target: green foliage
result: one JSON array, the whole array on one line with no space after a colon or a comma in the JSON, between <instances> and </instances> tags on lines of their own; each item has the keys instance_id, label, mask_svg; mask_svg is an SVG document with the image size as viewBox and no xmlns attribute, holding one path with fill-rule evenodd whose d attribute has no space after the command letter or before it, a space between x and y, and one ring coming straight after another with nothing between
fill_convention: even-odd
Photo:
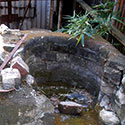
<instances>
[{"instance_id":1,"label":"green foliage","mask_svg":"<svg viewBox=\"0 0 125 125\"><path fill-rule=\"evenodd\" d=\"M84 35L87 35L89 37L94 38L94 35L97 34L101 36L103 36L107 35L111 32L112 28L113 19L114 20L115 20L123 24L125 24L120 20L118 19L117 14L116 12L113 12L113 10L115 3L108 0L107 0L103 3L100 3L100 4L93 7L94 9L93 11L89 12L85 12L85 14L83 15L76 15L75 12L73 16L67 16L64 18L68 20L68 25L67 25L59 31L64 32L65 32L71 35L71 38L78 38L78 40L76 44L76 46L78 45L81 40L82 47L83 45L84 47ZM92 16L90 15L94 15L94 19Z\"/></svg>"},{"instance_id":2,"label":"green foliage","mask_svg":"<svg viewBox=\"0 0 125 125\"><path fill-rule=\"evenodd\" d=\"M88 13L86 12L83 16L74 14L73 16L66 16L65 19L68 19L68 25L64 27L66 28L60 29L64 31L62 32L65 32L73 36L69 39L78 37L78 42L77 40L76 47L81 40L82 47L83 45L84 47L84 35L87 35L89 37L94 38L92 34L94 34L94 30L91 24L90 23L91 20L89 16L90 13Z\"/></svg>"}]
</instances>

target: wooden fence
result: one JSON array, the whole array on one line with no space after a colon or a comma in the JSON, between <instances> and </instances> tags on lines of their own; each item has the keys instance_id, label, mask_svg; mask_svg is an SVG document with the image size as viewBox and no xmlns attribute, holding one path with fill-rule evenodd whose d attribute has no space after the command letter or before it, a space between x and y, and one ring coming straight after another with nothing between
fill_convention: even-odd
<instances>
[{"instance_id":1,"label":"wooden fence","mask_svg":"<svg viewBox=\"0 0 125 125\"><path fill-rule=\"evenodd\" d=\"M125 0L118 0L116 1L117 3L114 9L115 9L116 12L118 12L118 16L121 18L125 18ZM114 21L114 26L118 29L125 34L125 25L123 26L124 25L116 21ZM125 19L121 19L121 22L122 20L125 24Z\"/></svg>"}]
</instances>

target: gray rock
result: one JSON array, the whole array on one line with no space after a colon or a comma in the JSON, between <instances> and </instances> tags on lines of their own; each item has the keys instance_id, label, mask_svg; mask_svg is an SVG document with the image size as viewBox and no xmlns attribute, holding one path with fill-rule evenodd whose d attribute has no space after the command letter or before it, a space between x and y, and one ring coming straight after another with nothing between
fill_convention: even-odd
<instances>
[{"instance_id":1,"label":"gray rock","mask_svg":"<svg viewBox=\"0 0 125 125\"><path fill-rule=\"evenodd\" d=\"M23 48L19 48L15 53L13 56L14 59L16 56L21 56L22 52L23 52Z\"/></svg>"},{"instance_id":2,"label":"gray rock","mask_svg":"<svg viewBox=\"0 0 125 125\"><path fill-rule=\"evenodd\" d=\"M20 73L18 69L9 68L5 68L5 69L1 71L2 79L3 89L9 90L8 89L14 88L20 85L21 81L21 77Z\"/></svg>"},{"instance_id":3,"label":"gray rock","mask_svg":"<svg viewBox=\"0 0 125 125\"><path fill-rule=\"evenodd\" d=\"M4 50L5 50L9 52L11 52L15 46L15 44L6 44L3 46Z\"/></svg>"},{"instance_id":4,"label":"gray rock","mask_svg":"<svg viewBox=\"0 0 125 125\"><path fill-rule=\"evenodd\" d=\"M109 100L108 96L105 95L102 99L100 103L100 106L103 107L109 104Z\"/></svg>"},{"instance_id":5,"label":"gray rock","mask_svg":"<svg viewBox=\"0 0 125 125\"><path fill-rule=\"evenodd\" d=\"M125 105L120 105L119 101L118 103L117 101L116 99L113 105L113 107L115 111L117 114L117 115L119 118L121 122L122 123L125 123ZM125 124L123 124L121 124L123 125Z\"/></svg>"},{"instance_id":6,"label":"gray rock","mask_svg":"<svg viewBox=\"0 0 125 125\"><path fill-rule=\"evenodd\" d=\"M30 88L26 86L22 85L22 89L21 89L18 91L14 91L5 95L0 95L0 125L7 125L5 124L12 125L54 125L54 108L49 99L45 96L41 94L38 95L36 91L31 88Z\"/></svg>"},{"instance_id":7,"label":"gray rock","mask_svg":"<svg viewBox=\"0 0 125 125\"><path fill-rule=\"evenodd\" d=\"M114 112L105 110L106 109L102 109L100 112L100 116L103 122L107 125L118 125L120 122L119 118L118 118Z\"/></svg>"},{"instance_id":8,"label":"gray rock","mask_svg":"<svg viewBox=\"0 0 125 125\"><path fill-rule=\"evenodd\" d=\"M122 80L122 84L124 92L125 94L125 75L124 73Z\"/></svg>"},{"instance_id":9,"label":"gray rock","mask_svg":"<svg viewBox=\"0 0 125 125\"><path fill-rule=\"evenodd\" d=\"M105 108L107 110L112 110L112 107L108 96L106 95L105 94L100 103L100 106Z\"/></svg>"},{"instance_id":10,"label":"gray rock","mask_svg":"<svg viewBox=\"0 0 125 125\"><path fill-rule=\"evenodd\" d=\"M114 92L114 88L107 84L103 85L100 86L102 92L106 94L107 95L111 96Z\"/></svg>"},{"instance_id":11,"label":"gray rock","mask_svg":"<svg viewBox=\"0 0 125 125\"><path fill-rule=\"evenodd\" d=\"M3 50L0 50L0 66L2 64L5 58L5 54ZM1 49L1 48L0 47L0 49Z\"/></svg>"},{"instance_id":12,"label":"gray rock","mask_svg":"<svg viewBox=\"0 0 125 125\"><path fill-rule=\"evenodd\" d=\"M123 91L122 85L119 90L116 92L116 96L118 100L118 101L120 104L121 105L125 105L125 93Z\"/></svg>"},{"instance_id":13,"label":"gray rock","mask_svg":"<svg viewBox=\"0 0 125 125\"><path fill-rule=\"evenodd\" d=\"M35 79L32 75L28 74L27 73L26 79L26 83L30 86L34 85L35 83Z\"/></svg>"},{"instance_id":14,"label":"gray rock","mask_svg":"<svg viewBox=\"0 0 125 125\"><path fill-rule=\"evenodd\" d=\"M58 106L58 108L61 113L73 115L77 115L81 113L83 109L82 105L79 104L71 101L68 101L64 102L60 102Z\"/></svg>"},{"instance_id":15,"label":"gray rock","mask_svg":"<svg viewBox=\"0 0 125 125\"><path fill-rule=\"evenodd\" d=\"M125 85L125 75L124 73L122 80L122 84Z\"/></svg>"}]
</instances>

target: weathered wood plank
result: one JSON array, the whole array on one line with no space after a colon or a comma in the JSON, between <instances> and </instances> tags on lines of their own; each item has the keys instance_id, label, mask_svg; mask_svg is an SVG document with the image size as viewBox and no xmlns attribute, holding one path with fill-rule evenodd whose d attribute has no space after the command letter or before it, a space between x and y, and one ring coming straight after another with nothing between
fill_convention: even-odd
<instances>
[{"instance_id":1,"label":"weathered wood plank","mask_svg":"<svg viewBox=\"0 0 125 125\"><path fill-rule=\"evenodd\" d=\"M58 21L58 31L61 27L62 19L62 10L63 4L63 0L60 0L59 3L59 8Z\"/></svg>"},{"instance_id":2,"label":"weathered wood plank","mask_svg":"<svg viewBox=\"0 0 125 125\"><path fill-rule=\"evenodd\" d=\"M125 46L125 35L123 34L117 29L113 26L112 27L112 32L111 33L113 36L114 37ZM86 3L82 0L76 0L81 6L83 9L89 12L92 11L92 8ZM97 15L93 15L91 12L91 16L94 17Z\"/></svg>"}]
</instances>

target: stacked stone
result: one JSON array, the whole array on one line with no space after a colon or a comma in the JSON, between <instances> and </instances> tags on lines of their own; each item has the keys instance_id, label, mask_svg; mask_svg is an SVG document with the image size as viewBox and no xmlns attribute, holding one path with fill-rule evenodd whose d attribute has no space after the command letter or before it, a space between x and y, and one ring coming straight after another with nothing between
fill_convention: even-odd
<instances>
[{"instance_id":1,"label":"stacked stone","mask_svg":"<svg viewBox=\"0 0 125 125\"><path fill-rule=\"evenodd\" d=\"M104 67L104 72L103 79L101 83L100 90L101 97L100 106L103 107L103 108L100 113L100 115L104 123L110 125L116 125L120 124L124 125L125 123L125 99L124 82L125 76L122 76L125 68L125 58L121 54L115 55L111 54L111 55L108 59ZM121 83L121 79L123 77L122 81Z\"/></svg>"},{"instance_id":2,"label":"stacked stone","mask_svg":"<svg viewBox=\"0 0 125 125\"><path fill-rule=\"evenodd\" d=\"M27 64L24 61L21 56L21 52L23 51L23 48L19 48L14 55L12 60L10 61L8 66L4 68L1 72L1 78L0 83L1 81L0 87L0 91L3 92L9 92L9 90L12 90L17 89L21 86L22 78L24 78L26 75L26 80L27 82L30 86L35 83L35 81L33 77L29 74L29 68ZM10 29L6 26L3 23L0 27L0 35L0 66L3 63L5 58L6 58L16 45L16 42L14 41L20 40L12 36L17 36L18 38L22 35L21 34L19 30L14 30ZM13 37L13 41L12 39Z\"/></svg>"}]
</instances>

